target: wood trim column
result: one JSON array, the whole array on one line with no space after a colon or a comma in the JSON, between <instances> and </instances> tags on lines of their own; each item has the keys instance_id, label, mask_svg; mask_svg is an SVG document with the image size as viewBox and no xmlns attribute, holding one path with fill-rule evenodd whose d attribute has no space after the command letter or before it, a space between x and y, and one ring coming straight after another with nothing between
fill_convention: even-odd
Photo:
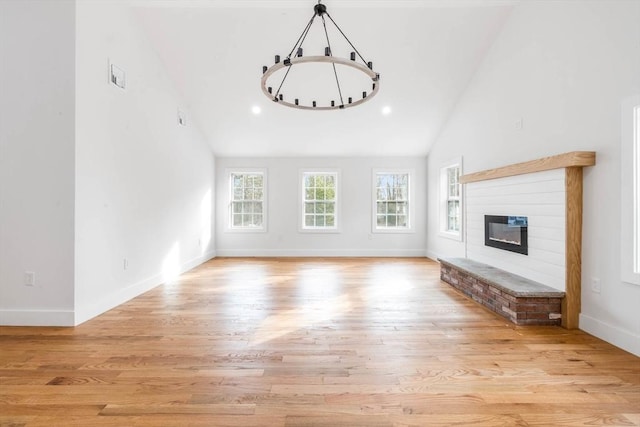
<instances>
[{"instance_id":1,"label":"wood trim column","mask_svg":"<svg viewBox=\"0 0 640 427\"><path fill-rule=\"evenodd\" d=\"M566 221L565 254L566 263L565 270L566 293L562 306L562 326L568 329L577 329L579 324L579 316L581 308L581 265L582 231L583 191L583 167L566 167L565 172Z\"/></svg>"}]
</instances>

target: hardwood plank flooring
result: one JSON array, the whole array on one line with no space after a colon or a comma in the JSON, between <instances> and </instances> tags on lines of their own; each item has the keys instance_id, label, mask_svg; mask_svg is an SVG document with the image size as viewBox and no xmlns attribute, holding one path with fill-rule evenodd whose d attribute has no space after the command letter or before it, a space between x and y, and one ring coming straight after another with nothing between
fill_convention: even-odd
<instances>
[{"instance_id":1,"label":"hardwood plank flooring","mask_svg":"<svg viewBox=\"0 0 640 427\"><path fill-rule=\"evenodd\" d=\"M552 327L517 327L471 301L439 280L439 264L427 259L284 259L215 259L181 276L175 283L163 285L76 328L0 327L0 426L440 426L463 425L486 426L640 426L640 359L581 331Z\"/></svg>"}]
</instances>

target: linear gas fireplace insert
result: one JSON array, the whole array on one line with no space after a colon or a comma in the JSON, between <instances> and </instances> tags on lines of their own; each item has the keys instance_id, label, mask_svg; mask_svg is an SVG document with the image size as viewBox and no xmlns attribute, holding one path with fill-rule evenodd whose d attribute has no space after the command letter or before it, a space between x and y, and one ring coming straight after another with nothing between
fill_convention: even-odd
<instances>
[{"instance_id":1,"label":"linear gas fireplace insert","mask_svg":"<svg viewBox=\"0 0 640 427\"><path fill-rule=\"evenodd\" d=\"M522 216L505 216L485 215L485 246L495 247L496 248L518 253L528 255L528 240L527 236L528 222L528 217Z\"/></svg>"}]
</instances>

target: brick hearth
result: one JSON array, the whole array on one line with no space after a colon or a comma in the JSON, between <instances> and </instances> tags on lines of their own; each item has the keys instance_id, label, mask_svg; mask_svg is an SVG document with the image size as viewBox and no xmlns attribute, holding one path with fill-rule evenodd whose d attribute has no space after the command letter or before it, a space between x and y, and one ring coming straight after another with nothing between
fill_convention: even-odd
<instances>
[{"instance_id":1,"label":"brick hearth","mask_svg":"<svg viewBox=\"0 0 640 427\"><path fill-rule=\"evenodd\" d=\"M441 266L441 279L477 302L518 325L561 325L561 306L564 293L555 289L487 265L463 258L439 259Z\"/></svg>"}]
</instances>

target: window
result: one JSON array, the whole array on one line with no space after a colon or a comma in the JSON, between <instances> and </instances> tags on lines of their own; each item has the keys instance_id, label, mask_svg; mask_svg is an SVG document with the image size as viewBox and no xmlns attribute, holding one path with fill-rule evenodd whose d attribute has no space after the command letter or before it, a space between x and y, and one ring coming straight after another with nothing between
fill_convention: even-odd
<instances>
[{"instance_id":1,"label":"window","mask_svg":"<svg viewBox=\"0 0 640 427\"><path fill-rule=\"evenodd\" d=\"M238 171L230 172L229 176L230 188L230 223L229 228L235 230L247 230L262 231L266 230L265 211L265 171Z\"/></svg>"},{"instance_id":2,"label":"window","mask_svg":"<svg viewBox=\"0 0 640 427\"><path fill-rule=\"evenodd\" d=\"M405 231L410 229L410 173L407 171L374 171L374 206L373 231Z\"/></svg>"},{"instance_id":3,"label":"window","mask_svg":"<svg viewBox=\"0 0 640 427\"><path fill-rule=\"evenodd\" d=\"M338 172L302 172L302 220L301 225L303 230L330 231L336 231L338 228Z\"/></svg>"},{"instance_id":4,"label":"window","mask_svg":"<svg viewBox=\"0 0 640 427\"><path fill-rule=\"evenodd\" d=\"M460 232L460 186L459 181L460 173L460 169L458 165L455 166L452 166L446 169L447 191L446 196L447 212L446 231L451 232Z\"/></svg>"},{"instance_id":5,"label":"window","mask_svg":"<svg viewBox=\"0 0 640 427\"><path fill-rule=\"evenodd\" d=\"M460 158L447 163L441 170L440 175L440 206L441 204L440 225L441 235L459 240L462 240L462 201L461 186L459 181L462 169L462 162Z\"/></svg>"},{"instance_id":6,"label":"window","mask_svg":"<svg viewBox=\"0 0 640 427\"><path fill-rule=\"evenodd\" d=\"M622 125L621 170L622 174L621 203L621 238L622 280L626 282L640 285L640 96L634 96L624 101L622 111L623 116Z\"/></svg>"}]
</instances>

